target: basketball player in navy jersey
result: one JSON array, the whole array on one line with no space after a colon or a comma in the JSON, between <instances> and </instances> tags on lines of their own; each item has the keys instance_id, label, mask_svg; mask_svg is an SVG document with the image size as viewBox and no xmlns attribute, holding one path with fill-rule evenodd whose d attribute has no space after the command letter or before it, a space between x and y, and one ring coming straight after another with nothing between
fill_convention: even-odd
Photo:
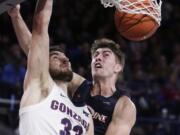
<instances>
[{"instance_id":1,"label":"basketball player in navy jersey","mask_svg":"<svg viewBox=\"0 0 180 135\"><path fill-rule=\"evenodd\" d=\"M49 42L48 27L52 11L52 6L53 0L39 0L36 8L35 13L33 20L32 34L31 39L29 47L28 57L27 70L26 76L24 82L24 92L23 96L21 100L20 109L20 125L19 127L20 131L20 135L87 135L93 135L93 127L90 116L87 106L75 107L68 97L67 86L68 82L71 81L73 73L72 72L69 61L65 55L57 48L53 48L49 53Z\"/></svg>"},{"instance_id":2,"label":"basketball player in navy jersey","mask_svg":"<svg viewBox=\"0 0 180 135\"><path fill-rule=\"evenodd\" d=\"M91 65L92 69L93 82L89 82L82 77L74 73L73 75L73 79L69 85L69 88L75 104L82 104L85 100L89 107L89 108L93 116L94 123L95 129L95 134L98 135L129 135L132 128L135 122L136 118L136 109L133 103L123 89L116 89L115 84L119 75L121 75L124 67L124 57L120 49L116 43L110 40L106 39L96 40L93 45L92 52L92 61ZM26 35L24 39L18 39L22 48L27 54L29 46L27 44L30 40L31 34L26 27L24 28L25 24L20 16L19 9L16 8L17 13L14 15L10 13L17 37L21 34Z\"/></svg>"},{"instance_id":3,"label":"basketball player in navy jersey","mask_svg":"<svg viewBox=\"0 0 180 135\"><path fill-rule=\"evenodd\" d=\"M75 104L79 104L85 101L88 106L91 113L93 117L94 125L95 135L129 135L134 124L136 120L136 109L134 104L130 99L128 94L124 88L117 88L116 83L118 79L122 74L124 66L125 60L124 55L121 51L119 45L113 41L105 38L94 41L92 45L92 51L91 49L92 57L91 67L93 82L90 82L79 76L75 75L73 80L71 83L72 88L78 88L73 95L73 100ZM79 84L81 84L80 86L79 88Z\"/></svg>"}]
</instances>

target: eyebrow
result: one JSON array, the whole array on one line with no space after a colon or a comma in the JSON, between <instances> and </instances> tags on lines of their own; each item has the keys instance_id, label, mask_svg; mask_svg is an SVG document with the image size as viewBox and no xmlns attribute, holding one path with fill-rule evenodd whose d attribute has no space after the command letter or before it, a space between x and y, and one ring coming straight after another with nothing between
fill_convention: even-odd
<instances>
[{"instance_id":1,"label":"eyebrow","mask_svg":"<svg viewBox=\"0 0 180 135\"><path fill-rule=\"evenodd\" d=\"M112 54L112 51L110 50L103 50L102 53L108 53ZM96 51L92 56L96 55L100 53L99 51Z\"/></svg>"},{"instance_id":2,"label":"eyebrow","mask_svg":"<svg viewBox=\"0 0 180 135\"><path fill-rule=\"evenodd\" d=\"M112 51L110 50L103 50L102 53L112 53ZM93 54L99 54L101 52L97 51Z\"/></svg>"},{"instance_id":3,"label":"eyebrow","mask_svg":"<svg viewBox=\"0 0 180 135\"><path fill-rule=\"evenodd\" d=\"M112 51L108 50L104 50L103 53L109 52L107 53L112 53Z\"/></svg>"},{"instance_id":4,"label":"eyebrow","mask_svg":"<svg viewBox=\"0 0 180 135\"><path fill-rule=\"evenodd\" d=\"M55 55L59 55L59 53L58 52L52 51L51 53L50 51L50 56Z\"/></svg>"}]
</instances>

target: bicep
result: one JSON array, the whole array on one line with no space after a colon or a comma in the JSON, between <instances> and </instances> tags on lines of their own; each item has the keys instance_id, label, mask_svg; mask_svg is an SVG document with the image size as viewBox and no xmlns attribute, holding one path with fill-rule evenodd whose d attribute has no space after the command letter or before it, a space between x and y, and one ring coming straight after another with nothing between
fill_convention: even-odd
<instances>
[{"instance_id":1,"label":"bicep","mask_svg":"<svg viewBox=\"0 0 180 135\"><path fill-rule=\"evenodd\" d=\"M48 34L44 35L37 35L35 32L32 37L32 39L29 52L28 55L28 61L27 68L28 72L26 76L27 77L32 79L34 78L38 79L37 78L41 79L46 77L43 77L48 74L49 62L49 39Z\"/></svg>"},{"instance_id":2,"label":"bicep","mask_svg":"<svg viewBox=\"0 0 180 135\"><path fill-rule=\"evenodd\" d=\"M131 130L131 128L128 123L121 122L117 122L111 121L110 126L109 124L108 128L106 132L106 135L129 135Z\"/></svg>"},{"instance_id":3,"label":"bicep","mask_svg":"<svg viewBox=\"0 0 180 135\"><path fill-rule=\"evenodd\" d=\"M112 120L107 130L106 135L112 135L110 134L117 135L129 135L133 126L134 126L136 119L136 109L134 103L127 97L122 97L118 102L116 106L115 107L114 112L112 118Z\"/></svg>"}]
</instances>

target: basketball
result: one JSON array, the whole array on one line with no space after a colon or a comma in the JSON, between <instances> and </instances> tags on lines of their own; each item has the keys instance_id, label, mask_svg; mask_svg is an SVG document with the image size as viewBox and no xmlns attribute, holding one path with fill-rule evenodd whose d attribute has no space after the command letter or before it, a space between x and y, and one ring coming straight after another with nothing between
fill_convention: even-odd
<instances>
[{"instance_id":1,"label":"basketball","mask_svg":"<svg viewBox=\"0 0 180 135\"><path fill-rule=\"evenodd\" d=\"M114 17L115 25L117 30L121 35L127 39L134 41L139 41L144 40L150 37L155 33L159 26L159 25L151 16L143 14L132 14L124 12L121 12L117 10L116 9ZM137 5L140 6L142 5ZM147 0L146 1L147 3Z\"/></svg>"}]
</instances>

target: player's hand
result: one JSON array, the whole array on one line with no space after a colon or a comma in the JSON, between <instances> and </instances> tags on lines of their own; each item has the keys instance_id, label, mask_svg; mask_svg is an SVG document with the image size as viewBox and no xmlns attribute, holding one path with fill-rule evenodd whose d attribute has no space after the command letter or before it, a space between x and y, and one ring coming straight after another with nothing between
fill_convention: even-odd
<instances>
[{"instance_id":1,"label":"player's hand","mask_svg":"<svg viewBox=\"0 0 180 135\"><path fill-rule=\"evenodd\" d=\"M18 16L20 13L20 4L13 6L12 8L8 10L8 12L9 16L13 18Z\"/></svg>"}]
</instances>

